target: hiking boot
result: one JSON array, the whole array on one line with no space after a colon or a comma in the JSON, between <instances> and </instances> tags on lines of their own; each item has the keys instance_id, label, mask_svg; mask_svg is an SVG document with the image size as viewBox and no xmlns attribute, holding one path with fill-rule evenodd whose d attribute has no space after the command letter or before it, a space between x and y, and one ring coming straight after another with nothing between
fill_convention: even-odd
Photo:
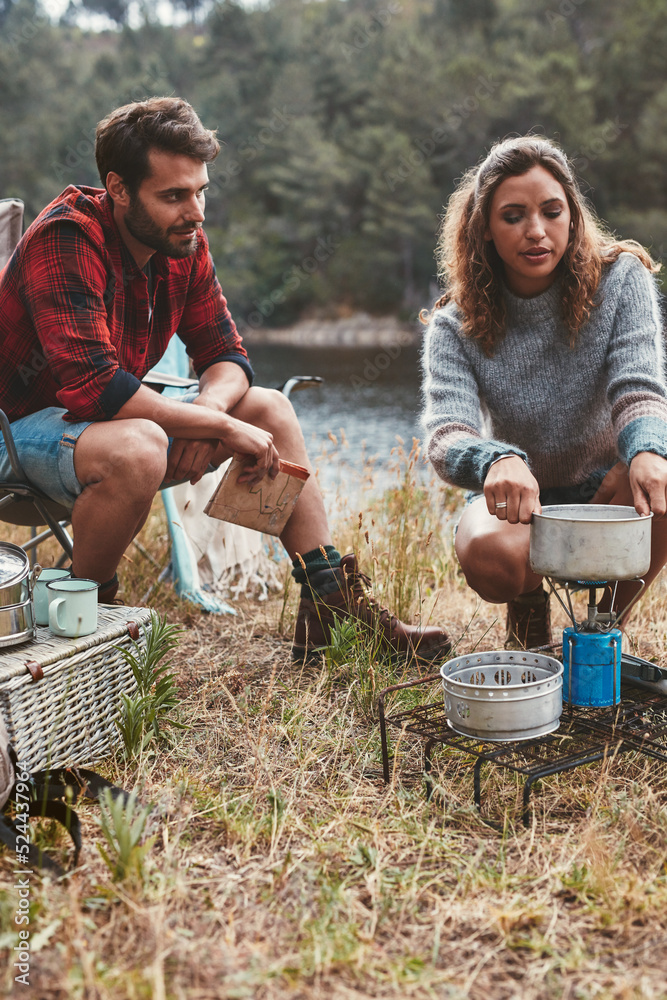
<instances>
[{"instance_id":1,"label":"hiking boot","mask_svg":"<svg viewBox=\"0 0 667 1000\"><path fill-rule=\"evenodd\" d=\"M313 590L312 597L302 596L298 610L292 652L294 659L308 658L330 644L331 634L335 621L349 619L359 623L367 629L372 637L377 638L383 650L405 657L413 657L420 661L432 662L444 659L451 649L451 642L445 630L435 626L422 627L409 625L401 622L385 608L381 607L372 595L370 579L360 572L355 555L347 555L342 558L340 568L326 569L312 575L310 581Z\"/></svg>"},{"instance_id":2,"label":"hiking boot","mask_svg":"<svg viewBox=\"0 0 667 1000\"><path fill-rule=\"evenodd\" d=\"M114 604L121 605L123 604L122 600L116 597L119 587L119 582L117 574L110 580L99 585L98 594L98 604L105 604L110 605Z\"/></svg>"},{"instance_id":3,"label":"hiking boot","mask_svg":"<svg viewBox=\"0 0 667 1000\"><path fill-rule=\"evenodd\" d=\"M535 590L520 596L507 604L507 617L506 636L504 646L505 650L523 650L552 644L549 594L541 586Z\"/></svg>"}]
</instances>

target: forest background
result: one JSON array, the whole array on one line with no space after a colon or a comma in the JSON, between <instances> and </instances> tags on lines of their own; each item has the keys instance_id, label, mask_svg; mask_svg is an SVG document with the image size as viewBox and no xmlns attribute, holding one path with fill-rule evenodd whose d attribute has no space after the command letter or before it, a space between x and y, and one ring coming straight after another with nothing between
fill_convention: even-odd
<instances>
[{"instance_id":1,"label":"forest background","mask_svg":"<svg viewBox=\"0 0 667 1000\"><path fill-rule=\"evenodd\" d=\"M667 254L667 189L662 178L667 146L667 79L667 0L387 0L278 0L258 5L188 0L151 6L120 0L53 0L0 0L0 196L23 199L28 222L69 183L99 185L93 153L95 123L117 105L155 94L177 94L191 101L208 127L217 128L224 147L212 169L207 205L207 229L221 282L241 328L287 324L303 317L344 316L359 310L406 319L433 300L437 289L433 252L441 209L462 173L499 137L535 130L562 142L599 214L622 236L640 239L659 259Z\"/></svg>"}]
</instances>

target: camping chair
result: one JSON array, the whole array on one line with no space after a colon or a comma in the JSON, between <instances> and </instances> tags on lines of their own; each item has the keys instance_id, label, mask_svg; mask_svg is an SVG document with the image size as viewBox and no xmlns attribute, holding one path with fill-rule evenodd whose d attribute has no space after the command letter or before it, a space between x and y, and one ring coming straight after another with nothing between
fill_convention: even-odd
<instances>
[{"instance_id":1,"label":"camping chair","mask_svg":"<svg viewBox=\"0 0 667 1000\"><path fill-rule=\"evenodd\" d=\"M66 529L70 521L70 512L44 494L29 482L22 469L15 446L10 424L4 411L0 410L0 428L14 476L10 482L0 482L0 521L15 525L27 526L31 528L31 537L21 545L33 557L39 544L52 536L56 538L64 552L58 564L72 558L72 540ZM41 525L47 528L38 534L35 529Z\"/></svg>"}]
</instances>

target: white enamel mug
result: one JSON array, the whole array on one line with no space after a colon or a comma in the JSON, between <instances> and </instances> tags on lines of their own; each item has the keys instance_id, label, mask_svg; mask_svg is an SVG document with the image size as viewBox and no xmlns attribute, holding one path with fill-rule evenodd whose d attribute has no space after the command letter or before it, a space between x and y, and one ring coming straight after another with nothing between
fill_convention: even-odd
<instances>
[{"instance_id":1,"label":"white enamel mug","mask_svg":"<svg viewBox=\"0 0 667 1000\"><path fill-rule=\"evenodd\" d=\"M34 618L36 624L44 626L49 624L49 615L48 611L49 599L49 593L47 589L47 584L52 581L60 579L65 579L70 577L70 571L65 569L55 567L42 569L34 585L33 590Z\"/></svg>"},{"instance_id":2,"label":"white enamel mug","mask_svg":"<svg viewBox=\"0 0 667 1000\"><path fill-rule=\"evenodd\" d=\"M89 579L71 578L51 581L46 585L49 596L49 626L52 633L56 635L76 638L94 633L97 627L98 592L99 584Z\"/></svg>"}]
</instances>

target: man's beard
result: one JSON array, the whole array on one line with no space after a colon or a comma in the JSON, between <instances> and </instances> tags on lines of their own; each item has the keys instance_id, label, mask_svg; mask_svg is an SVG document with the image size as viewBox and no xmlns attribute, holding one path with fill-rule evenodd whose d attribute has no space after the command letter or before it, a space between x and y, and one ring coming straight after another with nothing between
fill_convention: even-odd
<instances>
[{"instance_id":1,"label":"man's beard","mask_svg":"<svg viewBox=\"0 0 667 1000\"><path fill-rule=\"evenodd\" d=\"M177 241L169 235L179 231L178 227L161 228L153 219L137 195L131 199L130 206L125 215L124 220L125 225L130 234L139 242L157 252L173 258L185 258L195 253L197 245L197 233L187 242ZM198 232L200 226L195 224Z\"/></svg>"}]
</instances>

